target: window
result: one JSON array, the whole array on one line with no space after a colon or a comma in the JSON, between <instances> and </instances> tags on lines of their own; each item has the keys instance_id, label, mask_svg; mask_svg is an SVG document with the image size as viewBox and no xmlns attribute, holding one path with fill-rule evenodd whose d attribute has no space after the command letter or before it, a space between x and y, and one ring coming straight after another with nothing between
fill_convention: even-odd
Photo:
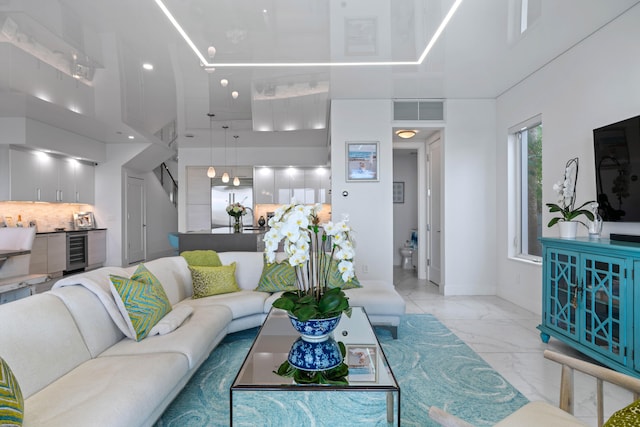
<instances>
[{"instance_id":1,"label":"window","mask_svg":"<svg viewBox=\"0 0 640 427\"><path fill-rule=\"evenodd\" d=\"M516 144L516 151L518 155L517 175L518 203L518 228L515 241L517 246L517 254L521 257L537 260L541 257L542 249L539 239L542 234L542 127L539 117L524 125L514 133Z\"/></svg>"}]
</instances>

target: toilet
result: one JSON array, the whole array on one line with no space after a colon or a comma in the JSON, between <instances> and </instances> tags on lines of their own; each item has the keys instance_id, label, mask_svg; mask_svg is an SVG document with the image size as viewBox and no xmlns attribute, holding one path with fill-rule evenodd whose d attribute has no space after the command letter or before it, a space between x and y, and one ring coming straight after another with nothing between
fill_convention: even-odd
<instances>
[{"instance_id":1,"label":"toilet","mask_svg":"<svg viewBox=\"0 0 640 427\"><path fill-rule=\"evenodd\" d=\"M401 265L403 269L413 269L412 256L414 252L414 249L410 246L404 246L399 249L399 250L401 257Z\"/></svg>"}]
</instances>

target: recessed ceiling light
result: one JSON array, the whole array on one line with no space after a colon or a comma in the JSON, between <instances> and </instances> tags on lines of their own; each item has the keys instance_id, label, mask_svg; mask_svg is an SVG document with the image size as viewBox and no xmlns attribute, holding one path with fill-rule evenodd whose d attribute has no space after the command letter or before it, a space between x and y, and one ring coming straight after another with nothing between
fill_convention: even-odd
<instances>
[{"instance_id":1,"label":"recessed ceiling light","mask_svg":"<svg viewBox=\"0 0 640 427\"><path fill-rule=\"evenodd\" d=\"M154 69L154 68L153 64L149 63L143 63L142 65L143 69L147 70L149 71Z\"/></svg>"},{"instance_id":2,"label":"recessed ceiling light","mask_svg":"<svg viewBox=\"0 0 640 427\"><path fill-rule=\"evenodd\" d=\"M207 50L208 55L210 59L213 59L216 53L216 48L213 46L209 46Z\"/></svg>"},{"instance_id":3,"label":"recessed ceiling light","mask_svg":"<svg viewBox=\"0 0 640 427\"><path fill-rule=\"evenodd\" d=\"M401 129L403 130L398 130L395 132L397 136L404 139L408 139L414 137L417 133L417 131L415 130L411 130Z\"/></svg>"},{"instance_id":4,"label":"recessed ceiling light","mask_svg":"<svg viewBox=\"0 0 640 427\"><path fill-rule=\"evenodd\" d=\"M233 98L233 99L237 99L239 95L238 91L233 91L231 94Z\"/></svg>"},{"instance_id":5,"label":"recessed ceiling light","mask_svg":"<svg viewBox=\"0 0 640 427\"><path fill-rule=\"evenodd\" d=\"M129 135L128 138L128 139L133 140L135 137L133 135Z\"/></svg>"}]
</instances>

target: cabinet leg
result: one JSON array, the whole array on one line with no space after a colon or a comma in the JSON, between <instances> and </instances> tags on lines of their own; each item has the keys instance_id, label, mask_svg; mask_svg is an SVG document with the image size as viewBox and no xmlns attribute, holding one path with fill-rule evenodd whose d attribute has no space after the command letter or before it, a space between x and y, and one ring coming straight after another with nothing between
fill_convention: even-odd
<instances>
[{"instance_id":1,"label":"cabinet leg","mask_svg":"<svg viewBox=\"0 0 640 427\"><path fill-rule=\"evenodd\" d=\"M540 335L540 337L543 343L548 343L551 336L543 332L541 332Z\"/></svg>"}]
</instances>

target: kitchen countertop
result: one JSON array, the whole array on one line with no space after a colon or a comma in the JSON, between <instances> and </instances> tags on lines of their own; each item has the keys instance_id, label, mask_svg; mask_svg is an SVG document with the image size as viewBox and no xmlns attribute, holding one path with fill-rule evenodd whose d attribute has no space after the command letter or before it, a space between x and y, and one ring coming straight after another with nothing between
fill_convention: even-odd
<instances>
[{"instance_id":1,"label":"kitchen countertop","mask_svg":"<svg viewBox=\"0 0 640 427\"><path fill-rule=\"evenodd\" d=\"M106 228L95 228L91 229L74 229L54 230L49 230L37 231L36 233L37 235L46 234L60 233L75 232L89 231L96 230L106 230Z\"/></svg>"},{"instance_id":2,"label":"kitchen countertop","mask_svg":"<svg viewBox=\"0 0 640 427\"><path fill-rule=\"evenodd\" d=\"M220 227L218 228L214 228L210 230L192 231L184 233L178 233L181 234L191 235L196 234L202 234L206 235L211 234L215 235L218 234L226 235L241 234L262 234L267 232L267 228L251 227L244 227L242 233L236 233L233 231L233 227Z\"/></svg>"}]
</instances>

